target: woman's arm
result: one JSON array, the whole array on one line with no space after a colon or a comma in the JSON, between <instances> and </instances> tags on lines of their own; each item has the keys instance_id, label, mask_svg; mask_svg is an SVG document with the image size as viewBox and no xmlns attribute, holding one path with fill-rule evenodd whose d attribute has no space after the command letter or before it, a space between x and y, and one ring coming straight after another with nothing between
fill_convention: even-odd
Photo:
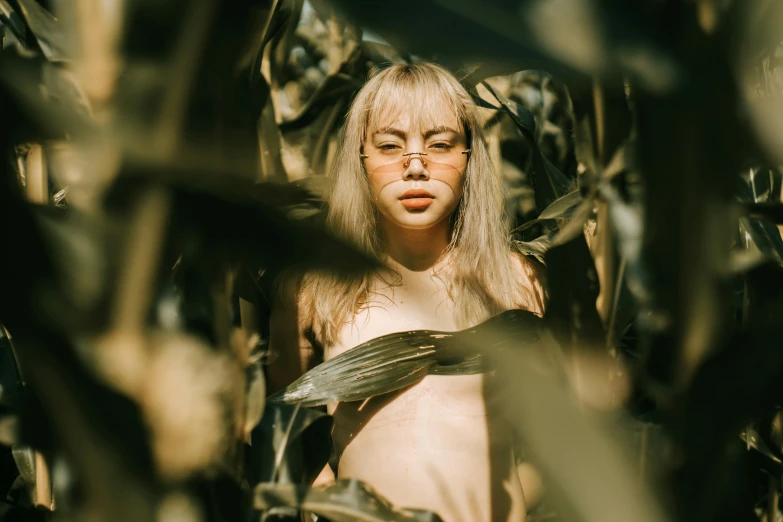
<instances>
[{"instance_id":1,"label":"woman's arm","mask_svg":"<svg viewBox=\"0 0 783 522\"><path fill-rule=\"evenodd\" d=\"M301 276L282 276L283 280L273 300L270 318L270 328L269 357L267 366L267 390L270 395L290 384L310 368L315 357L315 350L304 334L306 326L300 305L299 292L301 281Z\"/></svg>"},{"instance_id":2,"label":"woman's arm","mask_svg":"<svg viewBox=\"0 0 783 522\"><path fill-rule=\"evenodd\" d=\"M290 384L312 367L317 354L314 348L305 335L307 326L302 313L300 294L301 276L293 277L282 276L283 280L273 300L270 319L269 359L267 373L267 392L271 394ZM325 485L334 481L335 476L328 463L315 480L314 486Z\"/></svg>"}]
</instances>

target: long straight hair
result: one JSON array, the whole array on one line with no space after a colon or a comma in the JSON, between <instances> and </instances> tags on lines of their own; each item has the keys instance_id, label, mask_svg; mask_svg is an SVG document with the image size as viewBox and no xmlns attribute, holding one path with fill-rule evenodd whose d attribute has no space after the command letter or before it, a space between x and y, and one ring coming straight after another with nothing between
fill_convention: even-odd
<instances>
[{"instance_id":1,"label":"long straight hair","mask_svg":"<svg viewBox=\"0 0 783 522\"><path fill-rule=\"evenodd\" d=\"M468 327L492 315L511 308L521 307L540 313L541 307L535 279L529 269L519 270L525 261L512 253L502 180L494 170L477 115L477 108L470 95L454 76L442 67L431 63L420 62L413 64L402 64L376 70L356 96L348 112L341 142L330 171L332 179L325 222L331 231L371 257L384 261L385 247L379 224L379 212L372 198L368 181L360 156L366 136L380 126L394 121L404 111L416 107L411 129L421 124L442 123L444 106L453 111L452 116L463 125L471 152L464 176L462 197L451 218L452 230L450 244L444 253L445 269L440 275L455 306L456 320L460 327ZM324 348L336 343L342 326L352 321L359 310L370 303L376 286L383 278L377 271L348 277L313 271L304 275L299 297L300 313L304 323Z\"/></svg>"}]
</instances>

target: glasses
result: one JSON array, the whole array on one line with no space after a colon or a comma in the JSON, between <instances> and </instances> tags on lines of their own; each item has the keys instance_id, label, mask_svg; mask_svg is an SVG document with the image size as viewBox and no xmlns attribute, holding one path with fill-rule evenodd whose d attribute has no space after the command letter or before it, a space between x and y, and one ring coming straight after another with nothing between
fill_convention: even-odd
<instances>
[{"instance_id":1,"label":"glasses","mask_svg":"<svg viewBox=\"0 0 783 522\"><path fill-rule=\"evenodd\" d=\"M360 158L363 160L366 171L370 174L397 174L401 175L409 168L411 160L415 158L420 160L423 166L431 175L440 171L459 171L465 169L471 149L462 150L451 147L440 147L436 146L429 148L427 152L417 152L403 153L402 149L383 150L369 154L360 154Z\"/></svg>"}]
</instances>

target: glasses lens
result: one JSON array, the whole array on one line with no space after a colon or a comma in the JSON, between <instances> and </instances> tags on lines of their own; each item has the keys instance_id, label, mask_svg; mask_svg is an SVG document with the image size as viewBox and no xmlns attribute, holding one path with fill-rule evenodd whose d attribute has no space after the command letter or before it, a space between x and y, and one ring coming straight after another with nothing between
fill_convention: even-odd
<instances>
[{"instance_id":1,"label":"glasses lens","mask_svg":"<svg viewBox=\"0 0 783 522\"><path fill-rule=\"evenodd\" d=\"M392 173L401 174L409 168L411 162L420 161L425 169L431 174L440 171L449 171L465 169L468 158L465 149L445 148L430 147L425 154L404 154L400 152L395 154L379 153L374 154L370 153L365 159L365 167L368 173L388 174Z\"/></svg>"}]
</instances>

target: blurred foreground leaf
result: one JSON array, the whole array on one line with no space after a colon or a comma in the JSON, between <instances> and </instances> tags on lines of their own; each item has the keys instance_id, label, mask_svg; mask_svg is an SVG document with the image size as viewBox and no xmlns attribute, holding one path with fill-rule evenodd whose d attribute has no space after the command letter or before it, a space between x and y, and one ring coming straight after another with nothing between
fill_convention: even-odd
<instances>
[{"instance_id":1,"label":"blurred foreground leaf","mask_svg":"<svg viewBox=\"0 0 783 522\"><path fill-rule=\"evenodd\" d=\"M637 473L624 450L595 417L585 415L582 408L557 377L559 373L546 360L549 350L559 350L551 334L545 333L539 343L540 349L507 349L494 354L497 378L503 384L504 398L499 402L514 431L524 440L533 460L543 473L551 498L565 506L583 522L662 522L666 520L662 509L645 484L637 478ZM493 330L488 329L483 337L465 338L468 343L465 349L481 349L494 339L502 338L506 333L501 329Z\"/></svg>"},{"instance_id":2,"label":"blurred foreground leaf","mask_svg":"<svg viewBox=\"0 0 783 522\"><path fill-rule=\"evenodd\" d=\"M191 244L185 250L197 250L203 260L218 264L246 259L250 266L262 268L285 267L296 264L333 270L342 273L353 273L374 267L376 263L331 235L321 225L285 218L285 207L311 202L313 198L308 192L292 184L287 185L272 183L255 184L232 177L229 173L191 171L174 167L146 165L128 165L109 194L107 204L110 208L123 208L127 196L150 183L167 185L174 190L174 206L172 217L177 237Z\"/></svg>"},{"instance_id":3,"label":"blurred foreground leaf","mask_svg":"<svg viewBox=\"0 0 783 522\"><path fill-rule=\"evenodd\" d=\"M39 227L23 199L16 179L7 162L1 162L0 179L0 219L15 226L0 228L0 241L13 255L0 255L0 271L4 282L0 300L0 320L13 337L28 388L40 402L39 408L27 408L23 420L39 438L52 435L83 482L85 501L96 513L115 520L140 522L153 519L153 472L145 427L136 404L97 381L81 362L58 317L58 307L63 306L62 289ZM8 147L7 134L0 132L0 147Z\"/></svg>"},{"instance_id":4,"label":"blurred foreground leaf","mask_svg":"<svg viewBox=\"0 0 783 522\"><path fill-rule=\"evenodd\" d=\"M463 67L465 63L481 62L484 77L508 73L524 69L543 69L563 78L585 80L585 76L560 60L554 59L535 42L530 32L525 31L517 2L478 2L474 1L446 2L438 0L414 1L410 0L398 1L392 9L378 9L377 4L360 0L335 0L341 12L359 25L373 30L403 54L412 54L420 56L439 56L438 61L454 68Z\"/></svg>"}]
</instances>

